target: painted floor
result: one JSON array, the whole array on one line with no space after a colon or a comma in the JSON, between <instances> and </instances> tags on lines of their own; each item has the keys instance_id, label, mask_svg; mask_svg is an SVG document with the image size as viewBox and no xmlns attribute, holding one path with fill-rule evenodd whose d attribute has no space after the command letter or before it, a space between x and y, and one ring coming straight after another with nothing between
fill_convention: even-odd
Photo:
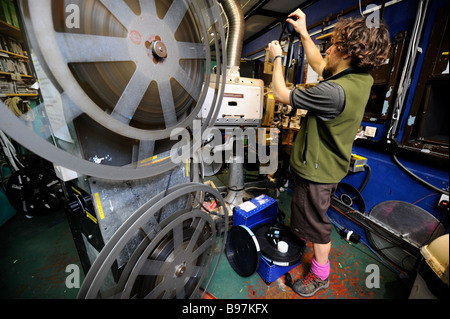
<instances>
[{"instance_id":1,"label":"painted floor","mask_svg":"<svg viewBox=\"0 0 450 319\"><path fill-rule=\"evenodd\" d=\"M69 289L66 285L66 279L71 272L66 272L67 266L75 264L81 269L81 264L64 211L59 211L52 214L29 219L21 214L17 213L0 228L0 299L8 298L21 299L64 299L76 298L77 289ZM85 277L80 271L81 279Z\"/></svg>"},{"instance_id":2,"label":"painted floor","mask_svg":"<svg viewBox=\"0 0 450 319\"><path fill-rule=\"evenodd\" d=\"M64 211L60 211L49 215L29 219L18 213L0 227L0 298L41 299L67 299L76 298L79 289L67 287L66 281L71 272L66 266L75 265L82 269L72 236ZM351 244L343 239L333 229L332 238L332 248L330 258L332 271L330 279L330 288L320 291L309 299L407 299L410 290L397 273L385 266L363 243ZM302 298L285 285L284 276L267 285L257 273L245 278L234 272L224 254L208 291L217 299L298 299ZM308 270L312 257L311 245L307 245L302 263L289 272L295 280L301 278ZM370 287L365 282L372 273L373 265L379 270L379 287ZM280 193L279 206L285 212L289 210L290 192ZM81 270L81 281L85 278Z\"/></svg>"},{"instance_id":3,"label":"painted floor","mask_svg":"<svg viewBox=\"0 0 450 319\"><path fill-rule=\"evenodd\" d=\"M368 249L360 245L350 244L334 235L332 237L333 245L330 256L331 267L330 286L327 290L322 290L309 299L408 299L409 291L398 275L378 261L376 256ZM217 299L304 299L295 293L286 285L284 276L269 284L264 281L258 273L246 278L240 276L234 272L227 260L225 255L223 255L217 271L213 279L209 290ZM289 271L294 280L302 278L309 269L312 257L311 245L308 244L301 264ZM379 287L374 286L376 282L373 276L375 267L379 268ZM365 284L368 279L368 285Z\"/></svg>"}]
</instances>

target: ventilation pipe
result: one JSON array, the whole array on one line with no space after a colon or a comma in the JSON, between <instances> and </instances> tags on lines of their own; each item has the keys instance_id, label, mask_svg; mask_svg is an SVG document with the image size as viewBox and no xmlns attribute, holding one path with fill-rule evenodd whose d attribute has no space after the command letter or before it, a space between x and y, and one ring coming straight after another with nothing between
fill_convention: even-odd
<instances>
[{"instance_id":1,"label":"ventilation pipe","mask_svg":"<svg viewBox=\"0 0 450 319\"><path fill-rule=\"evenodd\" d=\"M227 47L228 75L239 75L239 69L242 51L244 34L245 30L245 26L244 17L241 6L234 0L219 0L227 17L228 21L229 29L229 33L227 41Z\"/></svg>"}]
</instances>

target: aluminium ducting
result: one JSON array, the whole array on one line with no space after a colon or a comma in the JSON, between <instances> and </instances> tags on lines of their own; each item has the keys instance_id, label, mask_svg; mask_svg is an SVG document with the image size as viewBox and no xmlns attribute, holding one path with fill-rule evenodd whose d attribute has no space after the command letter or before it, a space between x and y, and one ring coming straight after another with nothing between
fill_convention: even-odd
<instances>
[{"instance_id":1,"label":"aluminium ducting","mask_svg":"<svg viewBox=\"0 0 450 319\"><path fill-rule=\"evenodd\" d=\"M245 29L245 25L243 12L241 6L234 0L219 0L219 2L222 6L224 11L227 16L229 27L229 33L227 41L227 53L228 69L239 69L241 56L242 52L243 41Z\"/></svg>"}]
</instances>

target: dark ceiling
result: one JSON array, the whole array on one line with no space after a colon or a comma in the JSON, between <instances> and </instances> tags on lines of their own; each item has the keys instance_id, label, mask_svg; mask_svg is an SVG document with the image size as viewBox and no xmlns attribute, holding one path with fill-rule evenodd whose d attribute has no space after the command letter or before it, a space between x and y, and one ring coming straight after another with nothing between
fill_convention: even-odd
<instances>
[{"instance_id":1,"label":"dark ceiling","mask_svg":"<svg viewBox=\"0 0 450 319\"><path fill-rule=\"evenodd\" d=\"M318 0L304 0L236 0L242 7L245 20L245 30L244 43L249 41L257 37L282 22L284 22L289 14L299 8L305 9L305 8Z\"/></svg>"}]
</instances>

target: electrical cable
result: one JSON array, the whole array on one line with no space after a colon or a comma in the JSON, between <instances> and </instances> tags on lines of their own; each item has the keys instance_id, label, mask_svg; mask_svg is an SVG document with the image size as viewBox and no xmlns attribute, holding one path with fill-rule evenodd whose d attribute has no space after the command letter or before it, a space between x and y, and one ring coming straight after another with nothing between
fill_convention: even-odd
<instances>
[{"instance_id":1,"label":"electrical cable","mask_svg":"<svg viewBox=\"0 0 450 319\"><path fill-rule=\"evenodd\" d=\"M361 236L360 240L366 247L380 259L380 261L390 269L396 273L398 274L402 273L400 271L396 269L386 261L378 254L376 252L369 244L365 242ZM339 225L331 218L330 218L327 213L327 217L334 226L339 230L343 231L344 229L343 227ZM355 248L364 253L364 252L356 247Z\"/></svg>"},{"instance_id":2,"label":"electrical cable","mask_svg":"<svg viewBox=\"0 0 450 319\"><path fill-rule=\"evenodd\" d=\"M33 110L29 105L29 104L25 102L19 97L11 97L7 99L4 102L13 113L18 117L26 121L31 122L35 120L35 115Z\"/></svg>"},{"instance_id":3,"label":"electrical cable","mask_svg":"<svg viewBox=\"0 0 450 319\"><path fill-rule=\"evenodd\" d=\"M396 164L399 166L406 172L411 176L417 180L422 183L426 186L439 193L446 194L444 195L449 195L449 192L438 188L433 185L432 185L421 178L415 174L410 170L403 165L398 159L395 154L392 154L392 156Z\"/></svg>"},{"instance_id":4,"label":"electrical cable","mask_svg":"<svg viewBox=\"0 0 450 319\"><path fill-rule=\"evenodd\" d=\"M428 1L423 0L419 3L412 34L404 64L403 71L399 82L396 99L394 105L395 107L391 119L391 123L387 135L388 143L393 138L400 119L406 95L409 90L411 82L411 75L413 70L417 52L419 48L417 43L423 28L423 24L426 17L426 13L428 5Z\"/></svg>"},{"instance_id":5,"label":"electrical cable","mask_svg":"<svg viewBox=\"0 0 450 319\"><path fill-rule=\"evenodd\" d=\"M8 159L9 163L14 170L16 171L20 169L21 167L23 168L24 166L17 157L16 148L15 150L14 146L4 132L0 130L0 144L5 155L6 159Z\"/></svg>"},{"instance_id":6,"label":"electrical cable","mask_svg":"<svg viewBox=\"0 0 450 319\"><path fill-rule=\"evenodd\" d=\"M367 164L365 164L364 167L367 171L367 174L363 183L358 191L360 192L358 193L362 193L362 192L365 188L371 176L371 167Z\"/></svg>"},{"instance_id":7,"label":"electrical cable","mask_svg":"<svg viewBox=\"0 0 450 319\"><path fill-rule=\"evenodd\" d=\"M362 9L361 0L359 0L359 10L362 17L365 17L362 11Z\"/></svg>"}]
</instances>

